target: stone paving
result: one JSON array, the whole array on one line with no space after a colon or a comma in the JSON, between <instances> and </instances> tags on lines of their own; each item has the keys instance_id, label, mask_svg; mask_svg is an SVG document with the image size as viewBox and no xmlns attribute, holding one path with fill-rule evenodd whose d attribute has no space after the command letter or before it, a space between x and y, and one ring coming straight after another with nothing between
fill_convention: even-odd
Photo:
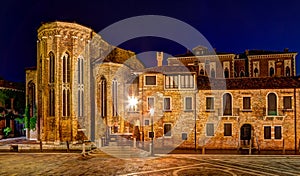
<instances>
[{"instance_id":1,"label":"stone paving","mask_svg":"<svg viewBox=\"0 0 300 176\"><path fill-rule=\"evenodd\" d=\"M100 153L83 156L78 153L0 153L0 175L144 175L142 176L151 175L225 175L223 176L232 175L244 176L265 175L300 175L300 156L262 156L222 155L182 155L176 154L144 158L136 158L124 159L114 158L104 153Z\"/></svg>"}]
</instances>

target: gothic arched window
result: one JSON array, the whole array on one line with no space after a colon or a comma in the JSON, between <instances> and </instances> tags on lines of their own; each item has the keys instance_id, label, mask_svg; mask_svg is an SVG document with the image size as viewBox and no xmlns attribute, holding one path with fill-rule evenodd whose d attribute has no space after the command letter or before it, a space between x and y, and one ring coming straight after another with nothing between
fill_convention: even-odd
<instances>
[{"instance_id":1,"label":"gothic arched window","mask_svg":"<svg viewBox=\"0 0 300 176\"><path fill-rule=\"evenodd\" d=\"M106 117L107 115L107 107L106 94L107 96L106 91L106 80L103 76L100 81L100 107L101 113L100 113L102 118Z\"/></svg>"},{"instance_id":2,"label":"gothic arched window","mask_svg":"<svg viewBox=\"0 0 300 176\"><path fill-rule=\"evenodd\" d=\"M272 76L276 73L275 72L273 67L270 67L270 76Z\"/></svg>"},{"instance_id":3,"label":"gothic arched window","mask_svg":"<svg viewBox=\"0 0 300 176\"><path fill-rule=\"evenodd\" d=\"M112 83L112 94L113 110L113 116L116 116L114 117L118 116L118 83L116 79L114 79Z\"/></svg>"},{"instance_id":4,"label":"gothic arched window","mask_svg":"<svg viewBox=\"0 0 300 176\"><path fill-rule=\"evenodd\" d=\"M70 61L70 57L68 53L66 53L63 57L63 67L62 65L63 73L63 83L70 83L70 77L71 79L70 71L71 65Z\"/></svg>"},{"instance_id":5,"label":"gothic arched window","mask_svg":"<svg viewBox=\"0 0 300 176\"><path fill-rule=\"evenodd\" d=\"M82 117L84 113L84 62L82 57L79 57L77 63L77 69L78 81L77 79L78 85L78 116L81 117Z\"/></svg>"},{"instance_id":6,"label":"gothic arched window","mask_svg":"<svg viewBox=\"0 0 300 176\"><path fill-rule=\"evenodd\" d=\"M54 88L50 88L49 93L49 116L55 116L55 92Z\"/></svg>"},{"instance_id":7,"label":"gothic arched window","mask_svg":"<svg viewBox=\"0 0 300 176\"><path fill-rule=\"evenodd\" d=\"M204 75L204 70L202 68L200 71L200 75Z\"/></svg>"},{"instance_id":8,"label":"gothic arched window","mask_svg":"<svg viewBox=\"0 0 300 176\"><path fill-rule=\"evenodd\" d=\"M53 52L50 52L49 55L49 81L50 83L54 83L55 79L55 58Z\"/></svg>"}]
</instances>

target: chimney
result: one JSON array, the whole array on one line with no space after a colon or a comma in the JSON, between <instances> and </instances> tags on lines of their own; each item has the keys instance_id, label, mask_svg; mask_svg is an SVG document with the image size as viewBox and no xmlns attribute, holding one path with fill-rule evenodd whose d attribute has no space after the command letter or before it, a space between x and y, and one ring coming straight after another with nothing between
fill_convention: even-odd
<instances>
[{"instance_id":1,"label":"chimney","mask_svg":"<svg viewBox=\"0 0 300 176\"><path fill-rule=\"evenodd\" d=\"M247 48L245 51L246 56L247 55L249 55L249 50Z\"/></svg>"},{"instance_id":2,"label":"chimney","mask_svg":"<svg viewBox=\"0 0 300 176\"><path fill-rule=\"evenodd\" d=\"M284 48L284 52L288 52L289 50L289 48Z\"/></svg>"},{"instance_id":3,"label":"chimney","mask_svg":"<svg viewBox=\"0 0 300 176\"><path fill-rule=\"evenodd\" d=\"M157 52L157 66L162 66L163 58L163 52Z\"/></svg>"}]
</instances>

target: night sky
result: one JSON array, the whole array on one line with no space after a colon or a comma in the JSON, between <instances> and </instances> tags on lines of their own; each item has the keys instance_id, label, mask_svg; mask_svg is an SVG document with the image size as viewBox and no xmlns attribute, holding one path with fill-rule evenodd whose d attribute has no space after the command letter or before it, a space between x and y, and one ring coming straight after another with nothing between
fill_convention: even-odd
<instances>
[{"instance_id":1,"label":"night sky","mask_svg":"<svg viewBox=\"0 0 300 176\"><path fill-rule=\"evenodd\" d=\"M80 24L91 28L97 32L114 23L127 18L142 15L160 15L172 17L187 23L195 28L204 35L211 45L219 51L224 52L240 53L247 49L277 50L281 51L285 48L289 48L289 51L300 52L300 1L265 0L209 0L205 1L197 0L172 1L166 0L156 1L128 0L118 1L114 0L102 1L67 1L62 2L54 0L52 1L22 1L9 0L1 2L0 8L0 18L1 22L0 33L0 76L7 80L21 82L25 81L25 67L36 66L36 51L37 29L43 22L60 21L76 22ZM187 49L175 42L165 39L154 37L143 37L127 41L119 46L133 51L138 54L142 52L151 51L163 51L172 55L185 53ZM147 66L154 65L154 58L141 58ZM297 58L297 73L300 74L300 62Z\"/></svg>"}]
</instances>

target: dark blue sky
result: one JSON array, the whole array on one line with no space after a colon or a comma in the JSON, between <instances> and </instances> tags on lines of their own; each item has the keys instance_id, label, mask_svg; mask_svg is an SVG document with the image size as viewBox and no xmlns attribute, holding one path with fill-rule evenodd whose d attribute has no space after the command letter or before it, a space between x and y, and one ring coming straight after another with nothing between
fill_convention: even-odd
<instances>
[{"instance_id":1,"label":"dark blue sky","mask_svg":"<svg viewBox=\"0 0 300 176\"><path fill-rule=\"evenodd\" d=\"M220 51L238 53L243 52L247 49L280 50L287 48L291 51L300 52L300 3L296 0L292 1L272 0L208 0L204 1L198 0L172 1L168 0L158 1L124 0L118 1L114 0L104 1L66 1L62 2L54 0L52 1L13 1L1 1L0 12L1 27L0 32L0 76L12 81L19 81L23 82L25 79L25 74L24 67L36 66L36 48L37 30L41 23L59 20L64 21L75 22L92 28L97 32L118 21L127 18L142 15L162 15L172 17L187 23L194 27L203 34L213 47ZM148 51L163 51L172 54L180 54L187 50L178 44L168 40L150 37L146 37L128 41L120 46L134 51L137 53ZM300 73L300 61L297 60L297 73Z\"/></svg>"}]
</instances>

